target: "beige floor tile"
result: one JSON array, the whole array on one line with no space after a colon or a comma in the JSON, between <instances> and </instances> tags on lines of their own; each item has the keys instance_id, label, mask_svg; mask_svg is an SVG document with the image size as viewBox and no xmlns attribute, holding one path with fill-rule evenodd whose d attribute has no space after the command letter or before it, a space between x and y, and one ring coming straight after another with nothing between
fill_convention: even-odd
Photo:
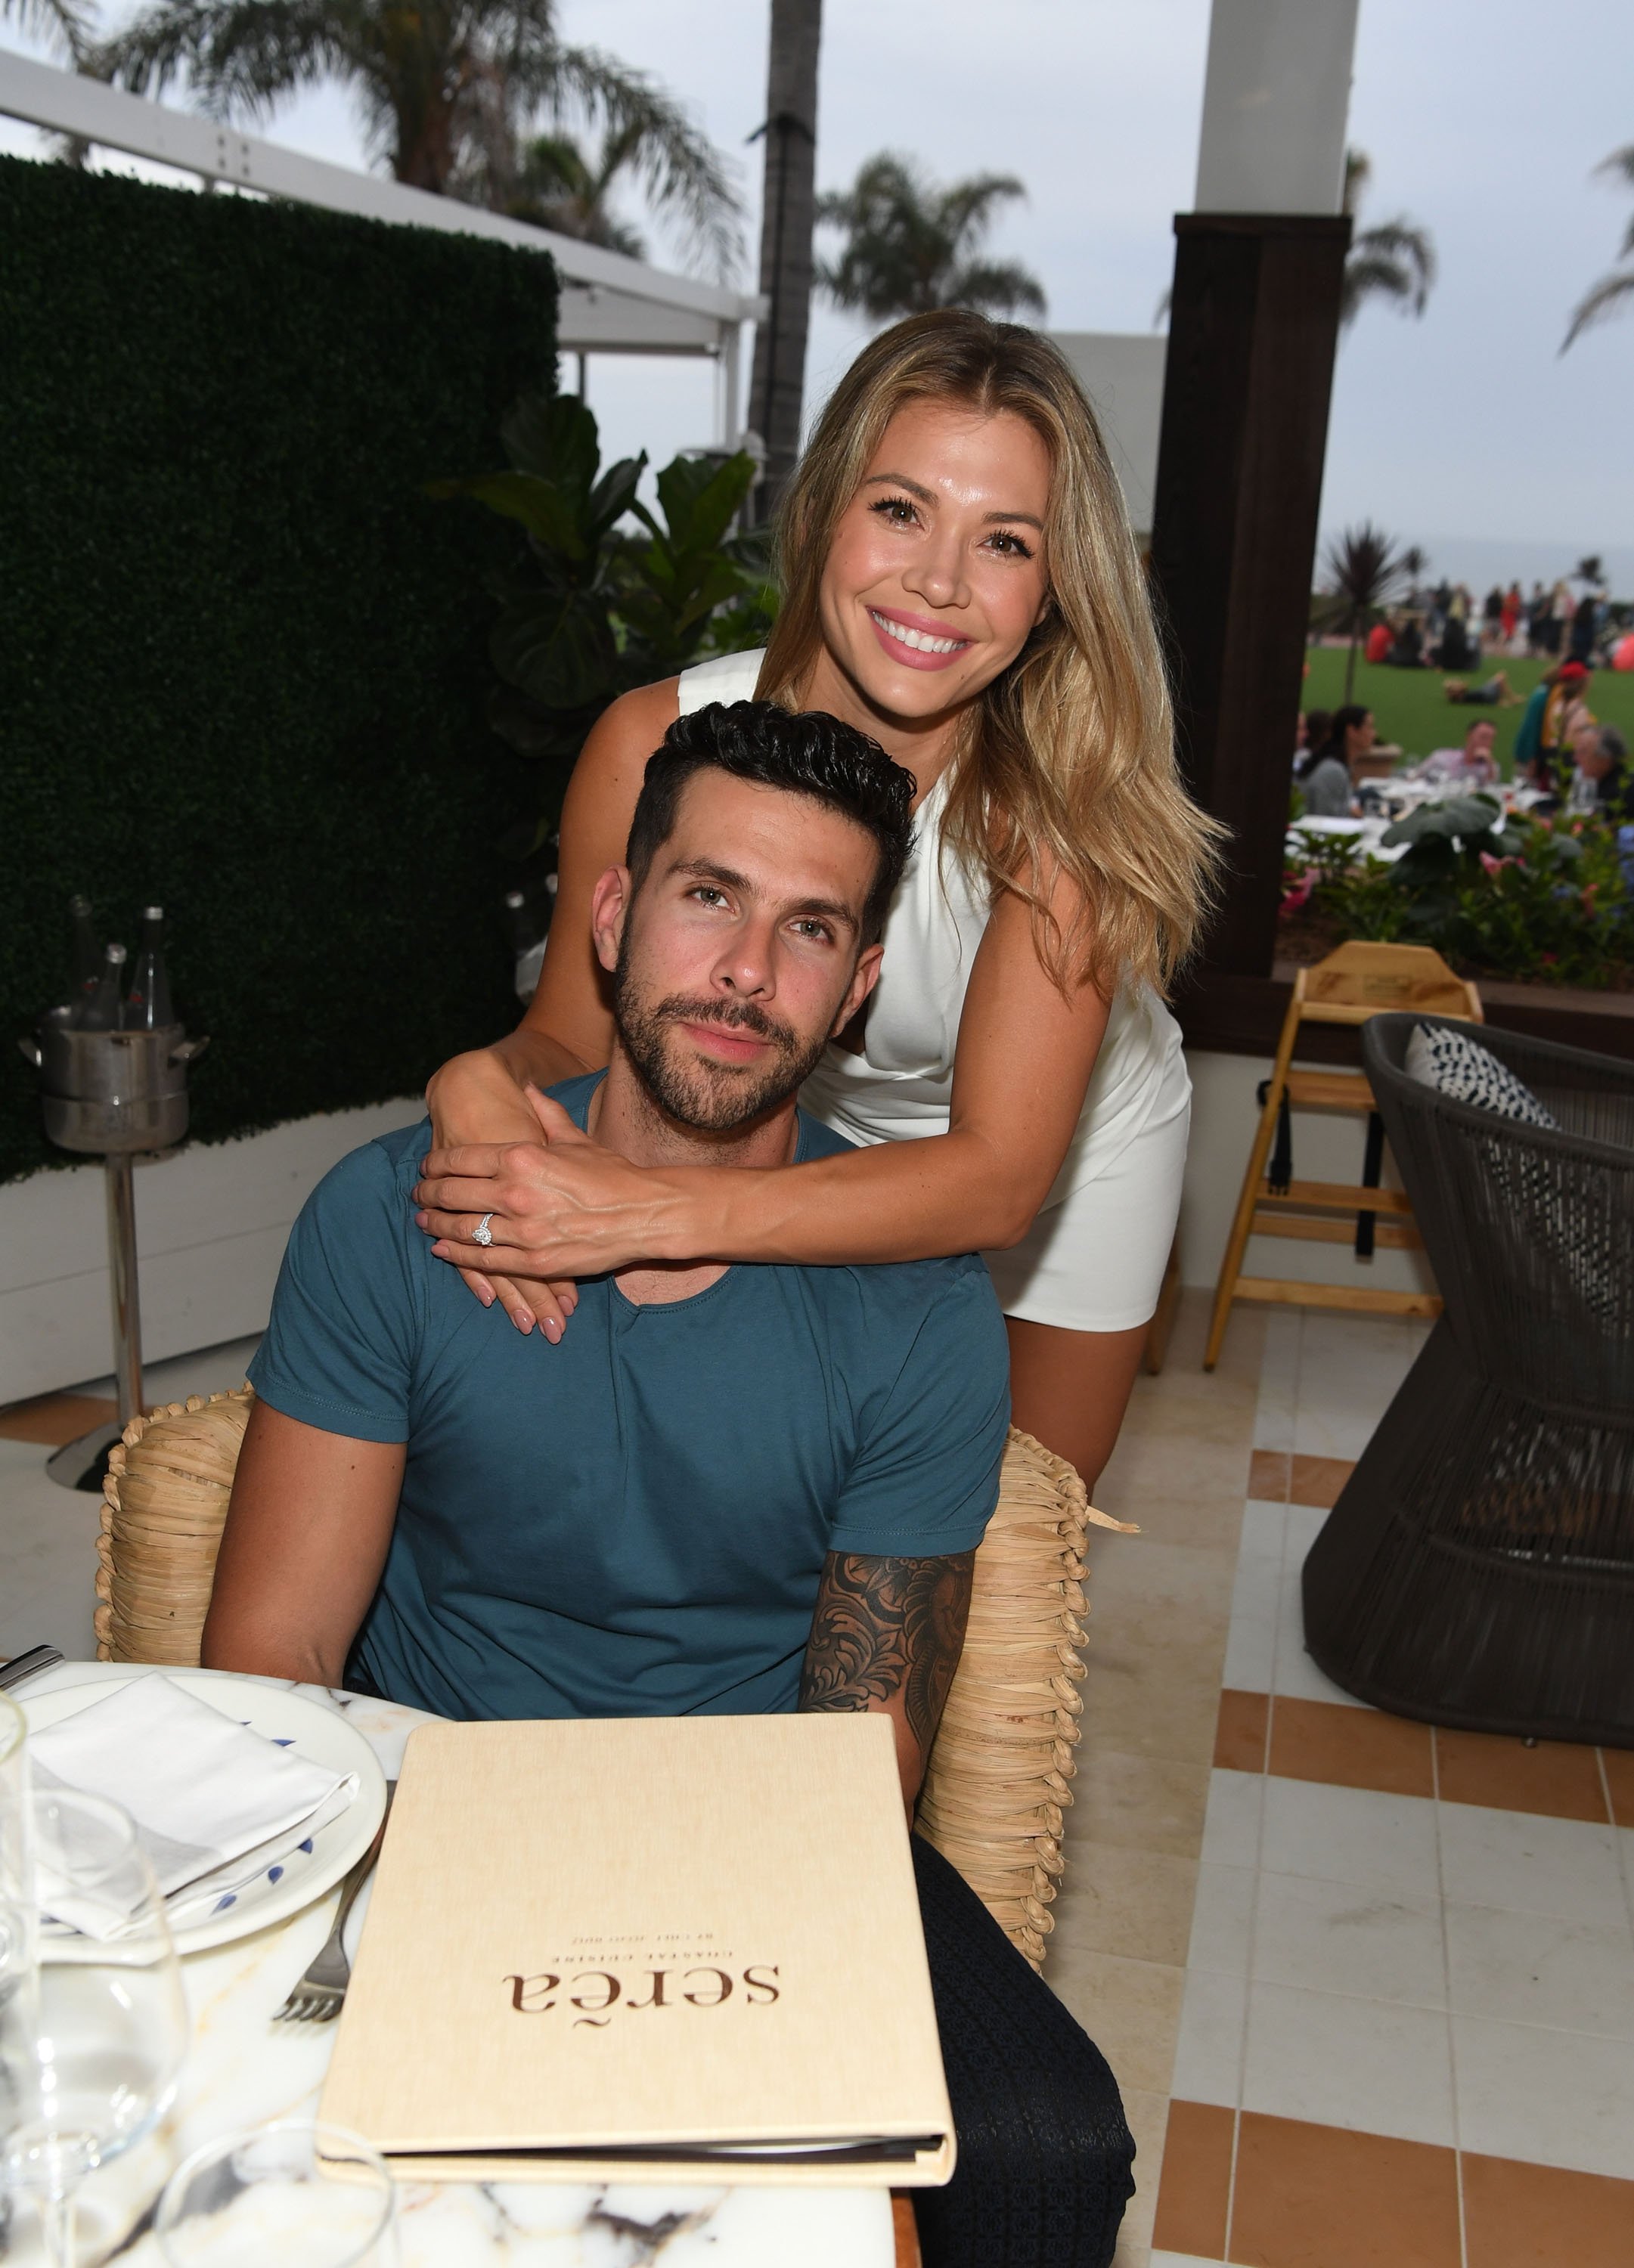
<instances>
[{"instance_id":1,"label":"beige floor tile","mask_svg":"<svg viewBox=\"0 0 1634 2268\"><path fill-rule=\"evenodd\" d=\"M1126 1753L1189 1763L1206 1762L1211 1752L1224 1650L1211 1644L1203 1659L1153 1660L1148 1629L1101 1631L1089 1650L1086 1680L1081 1690L1086 1709L1082 1722L1084 1744L1101 1743Z\"/></svg>"},{"instance_id":2,"label":"beige floor tile","mask_svg":"<svg viewBox=\"0 0 1634 2268\"><path fill-rule=\"evenodd\" d=\"M1156 1425L1150 1432L1128 1428L1095 1492L1099 1507L1115 1517L1139 1524L1144 1537L1160 1543L1198 1545L1234 1552L1239 1538L1248 1478L1248 1453L1246 1440L1232 1448L1181 1436L1171 1437Z\"/></svg>"},{"instance_id":3,"label":"beige floor tile","mask_svg":"<svg viewBox=\"0 0 1634 2268\"><path fill-rule=\"evenodd\" d=\"M1068 1870L1064 1889L1052 1910L1056 1924L1050 1953L1066 1942L1124 1957L1180 1966L1186 1962L1197 1879L1197 1862L1167 1853L1144 1852L1086 1839L1067 1847Z\"/></svg>"},{"instance_id":4,"label":"beige floor tile","mask_svg":"<svg viewBox=\"0 0 1634 2268\"><path fill-rule=\"evenodd\" d=\"M1079 1750L1079 1770L1073 1784L1074 1805L1069 1817L1072 1831L1093 1845L1104 1844L1195 1859L1199 1856L1209 1794L1210 1770L1206 1758L1196 1764L1098 1748L1087 1738Z\"/></svg>"},{"instance_id":5,"label":"beige floor tile","mask_svg":"<svg viewBox=\"0 0 1634 2268\"><path fill-rule=\"evenodd\" d=\"M1168 2095L1185 1977L1181 1968L1121 1958L1074 1945L1052 1945L1045 1972L1046 1980L1104 2054L1122 2088Z\"/></svg>"}]
</instances>

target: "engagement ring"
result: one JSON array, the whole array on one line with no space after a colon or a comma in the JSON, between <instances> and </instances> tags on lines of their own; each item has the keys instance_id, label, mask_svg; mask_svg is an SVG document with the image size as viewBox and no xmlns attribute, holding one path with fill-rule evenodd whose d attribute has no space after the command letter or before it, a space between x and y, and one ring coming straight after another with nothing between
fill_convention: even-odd
<instances>
[{"instance_id":1,"label":"engagement ring","mask_svg":"<svg viewBox=\"0 0 1634 2268\"><path fill-rule=\"evenodd\" d=\"M473 1241L484 1247L489 1246L493 1241L491 1229L489 1225L494 1216L491 1211L484 1215L473 1233Z\"/></svg>"}]
</instances>

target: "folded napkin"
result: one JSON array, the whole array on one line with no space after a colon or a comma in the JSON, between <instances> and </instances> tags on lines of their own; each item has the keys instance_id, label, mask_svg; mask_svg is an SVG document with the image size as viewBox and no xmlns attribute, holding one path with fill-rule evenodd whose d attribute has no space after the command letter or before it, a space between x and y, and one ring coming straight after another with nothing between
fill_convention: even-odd
<instances>
[{"instance_id":1,"label":"folded napkin","mask_svg":"<svg viewBox=\"0 0 1634 2268\"><path fill-rule=\"evenodd\" d=\"M130 1814L165 1898L173 1928L186 1927L232 1904L239 1892L266 1874L276 1879L300 1853L309 1857L311 1838L353 1800L358 1779L313 1764L192 1696L161 1675L151 1673L114 1690L108 1697L32 1734L28 1744L35 1786L60 1785L112 1799ZM41 1895L63 1919L98 1938L118 1934L121 1918L93 1902L52 1896L47 1882Z\"/></svg>"}]
</instances>

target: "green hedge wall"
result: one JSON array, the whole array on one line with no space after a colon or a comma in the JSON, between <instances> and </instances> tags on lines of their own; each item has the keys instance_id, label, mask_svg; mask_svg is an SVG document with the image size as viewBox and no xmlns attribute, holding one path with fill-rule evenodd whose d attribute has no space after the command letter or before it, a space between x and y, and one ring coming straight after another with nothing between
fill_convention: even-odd
<instances>
[{"instance_id":1,"label":"green hedge wall","mask_svg":"<svg viewBox=\"0 0 1634 2268\"><path fill-rule=\"evenodd\" d=\"M33 1076L11 1042L66 990L65 901L77 888L92 897L103 933L135 944L137 907L153 898L167 908L178 1012L214 1042L194 1078L193 1131L217 1140L305 1114L411 1094L447 1052L491 1038L516 1014L496 912L502 883L495 841L526 784L482 720L491 602L480 578L506 538L484 515L426 499L423 482L498 461L497 416L522 387L554 384L556 275L544 258L475 239L0 158L0 1179L70 1160L44 1142Z\"/></svg>"}]
</instances>

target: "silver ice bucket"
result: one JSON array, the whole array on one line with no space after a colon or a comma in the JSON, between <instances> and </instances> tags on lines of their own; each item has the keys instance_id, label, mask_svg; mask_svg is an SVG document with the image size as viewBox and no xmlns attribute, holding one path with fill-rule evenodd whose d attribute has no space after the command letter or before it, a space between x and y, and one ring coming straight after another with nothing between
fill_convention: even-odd
<instances>
[{"instance_id":1,"label":"silver ice bucket","mask_svg":"<svg viewBox=\"0 0 1634 2268\"><path fill-rule=\"evenodd\" d=\"M188 1039L180 1022L151 1030L99 1032L71 1028L61 1011L41 1018L35 1040L22 1042L23 1051L40 1069L44 1124L48 1138L67 1150L100 1155L155 1152L173 1147L186 1137L188 1121L187 1070L208 1045L207 1038Z\"/></svg>"}]
</instances>

